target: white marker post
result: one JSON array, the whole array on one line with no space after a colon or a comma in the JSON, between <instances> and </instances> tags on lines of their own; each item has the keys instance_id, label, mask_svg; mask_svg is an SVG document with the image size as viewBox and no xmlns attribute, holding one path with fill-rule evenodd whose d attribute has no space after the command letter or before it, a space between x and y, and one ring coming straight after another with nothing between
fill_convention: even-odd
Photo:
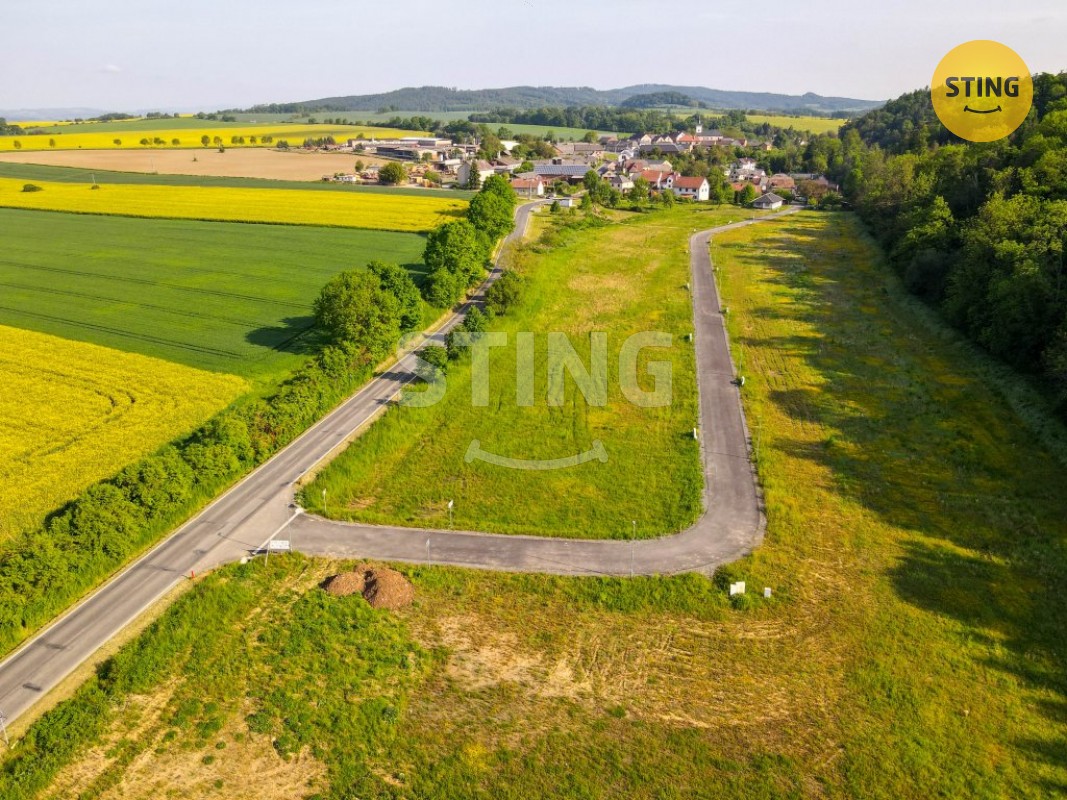
<instances>
[{"instance_id":1,"label":"white marker post","mask_svg":"<svg viewBox=\"0 0 1067 800\"><path fill-rule=\"evenodd\" d=\"M449 528L452 529L453 525L453 520L454 500L449 500L448 504L449 516Z\"/></svg>"},{"instance_id":2,"label":"white marker post","mask_svg":"<svg viewBox=\"0 0 1067 800\"><path fill-rule=\"evenodd\" d=\"M633 578L634 576L635 544L636 538L636 528L637 524L635 519L632 523L633 535L631 539L631 548L630 571L630 577Z\"/></svg>"}]
</instances>

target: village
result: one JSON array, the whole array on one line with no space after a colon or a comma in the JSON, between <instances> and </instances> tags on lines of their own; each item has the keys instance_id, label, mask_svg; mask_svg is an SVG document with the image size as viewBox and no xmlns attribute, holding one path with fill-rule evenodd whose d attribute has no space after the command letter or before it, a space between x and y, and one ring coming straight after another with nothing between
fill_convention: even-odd
<instances>
[{"instance_id":1,"label":"village","mask_svg":"<svg viewBox=\"0 0 1067 800\"><path fill-rule=\"evenodd\" d=\"M341 145L325 145L322 149L403 165L401 174L394 169L386 178L383 163L371 164L356 161L356 172L324 176L322 180L359 184L394 183L431 188L440 187L476 189L493 175L507 175L520 198L553 198L564 208L576 203L590 171L621 196L629 195L636 187L652 196L670 192L675 199L690 202L733 202L771 211L789 203L803 204L839 191L839 187L820 173L771 173L760 167L758 157L737 154L773 151L771 142L729 137L720 131L696 126L694 131L623 138L604 136L595 141L562 141L549 144L551 155L539 158L521 157L522 141L499 139L500 153L487 160L480 144L435 137L407 137L395 139L351 139ZM705 176L683 174L670 159L711 147L737 157L725 160L716 186Z\"/></svg>"}]
</instances>

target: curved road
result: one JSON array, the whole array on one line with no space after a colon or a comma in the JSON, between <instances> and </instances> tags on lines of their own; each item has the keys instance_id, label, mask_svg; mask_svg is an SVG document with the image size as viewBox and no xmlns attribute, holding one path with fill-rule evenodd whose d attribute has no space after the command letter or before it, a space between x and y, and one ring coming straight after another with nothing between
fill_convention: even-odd
<instances>
[{"instance_id":1,"label":"curved road","mask_svg":"<svg viewBox=\"0 0 1067 800\"><path fill-rule=\"evenodd\" d=\"M674 536L636 542L556 539L345 524L305 516L291 508L296 484L380 414L414 376L415 357L409 353L155 547L0 662L0 708L9 722L19 716L94 652L191 572L203 572L262 549L268 540L283 534L299 551L314 555L347 556L561 574L650 574L712 569L751 550L762 537L762 515L749 453L747 435L710 262L708 244L715 233L772 218L780 214L723 226L693 235L690 242L696 352L705 479L703 515L691 528ZM522 238L535 203L518 208L516 228L508 240ZM462 321L470 302L433 332L439 338ZM501 272L498 264L480 290L480 294Z\"/></svg>"}]
</instances>

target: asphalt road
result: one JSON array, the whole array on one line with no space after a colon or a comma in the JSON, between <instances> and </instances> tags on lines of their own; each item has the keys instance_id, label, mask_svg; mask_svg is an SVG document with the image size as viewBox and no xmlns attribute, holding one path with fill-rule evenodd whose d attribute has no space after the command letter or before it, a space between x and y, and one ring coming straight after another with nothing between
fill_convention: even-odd
<instances>
[{"instance_id":1,"label":"asphalt road","mask_svg":"<svg viewBox=\"0 0 1067 800\"><path fill-rule=\"evenodd\" d=\"M749 551L762 537L762 516L748 449L748 439L711 268L708 243L715 233L752 222L746 221L695 234L690 243L703 456L705 466L704 513L693 527L676 535L642 542L570 540L344 524L305 516L292 508L295 484L376 417L414 376L415 356L404 357L163 541L14 652L0 664L0 708L9 722L15 719L178 582L263 548L269 538L290 539L295 549L311 555L348 556L563 574L650 574L712 569ZM532 206L519 207L513 240L524 235ZM441 337L462 320L467 306L436 330ZM482 290L499 275L499 266L493 270Z\"/></svg>"}]
</instances>

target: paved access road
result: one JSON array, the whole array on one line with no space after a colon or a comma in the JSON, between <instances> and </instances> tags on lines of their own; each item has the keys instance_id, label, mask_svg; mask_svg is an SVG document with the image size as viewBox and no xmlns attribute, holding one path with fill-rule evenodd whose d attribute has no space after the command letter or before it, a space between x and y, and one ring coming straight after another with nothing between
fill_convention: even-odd
<instances>
[{"instance_id":1,"label":"paved access road","mask_svg":"<svg viewBox=\"0 0 1067 800\"><path fill-rule=\"evenodd\" d=\"M750 445L710 258L709 242L715 234L793 213L796 207L779 213L717 227L692 235L689 244L700 414L700 438L704 469L703 513L693 526L677 534L656 539L635 541L550 538L353 524L302 515L289 526L296 549L309 554L463 566L508 571L525 571L572 575L647 575L699 571L708 572L747 553L762 540L763 520L760 497L749 450Z\"/></svg>"},{"instance_id":2,"label":"paved access road","mask_svg":"<svg viewBox=\"0 0 1067 800\"><path fill-rule=\"evenodd\" d=\"M275 536L291 538L296 549L312 555L353 556L419 562L429 559L434 563L567 574L649 574L711 569L749 551L762 536L762 518L748 450L748 441L707 248L712 234L760 220L751 220L694 234L690 244L703 455L705 467L704 513L695 525L678 535L639 542L571 540L355 525L302 516L292 509L295 484L379 414L414 377L415 357L404 357L155 547L0 663L0 709L11 722L182 579L246 556ZM523 236L534 204L520 207L511 240ZM461 322L467 306L440 326L435 335L442 335ZM500 274L496 266L485 285Z\"/></svg>"}]
</instances>

